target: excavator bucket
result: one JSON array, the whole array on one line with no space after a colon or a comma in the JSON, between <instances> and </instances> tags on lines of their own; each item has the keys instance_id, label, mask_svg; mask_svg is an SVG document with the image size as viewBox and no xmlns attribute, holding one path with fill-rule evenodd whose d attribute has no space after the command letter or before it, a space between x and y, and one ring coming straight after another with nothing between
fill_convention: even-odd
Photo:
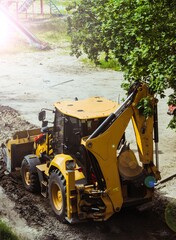
<instances>
[{"instance_id":1,"label":"excavator bucket","mask_svg":"<svg viewBox=\"0 0 176 240\"><path fill-rule=\"evenodd\" d=\"M39 128L37 129L27 130L16 132L11 139L7 140L6 144L3 143L1 146L2 164L6 171L7 170L8 172L12 172L16 170L21 167L21 163L25 155L27 155L33 153L34 144L34 140L36 136L37 136L41 133L41 129Z\"/></svg>"}]
</instances>

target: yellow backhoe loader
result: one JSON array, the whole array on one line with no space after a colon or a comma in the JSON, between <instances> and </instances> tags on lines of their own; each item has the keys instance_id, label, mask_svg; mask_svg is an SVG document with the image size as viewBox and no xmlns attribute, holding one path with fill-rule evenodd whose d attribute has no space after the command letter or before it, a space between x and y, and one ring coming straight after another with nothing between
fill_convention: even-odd
<instances>
[{"instance_id":1,"label":"yellow backhoe loader","mask_svg":"<svg viewBox=\"0 0 176 240\"><path fill-rule=\"evenodd\" d=\"M52 111L55 120L51 123L46 120L46 115L47 109L42 109L39 115L39 120L42 121L42 128L26 131L18 132L2 146L3 157L7 170L11 172L20 169L24 186L28 191L35 192L40 192L45 197L49 197L51 206L58 219L62 222L68 221L69 223L73 223L90 219L97 221L104 221L111 217L114 213L119 212L122 207L133 205L138 205L152 200L155 185L160 178L160 174L157 167L158 163L157 150L158 135L157 116L157 101L145 83L135 83L130 89L126 100L120 105L113 101L100 97L94 97L84 100L64 101L56 102L55 107ZM132 123L136 140L136 147L135 151L131 150L126 138L126 131L127 127L132 120ZM139 107L142 100L147 98L150 105L152 114L146 117L143 109ZM156 153L156 164L154 157L154 149Z\"/></svg>"}]
</instances>

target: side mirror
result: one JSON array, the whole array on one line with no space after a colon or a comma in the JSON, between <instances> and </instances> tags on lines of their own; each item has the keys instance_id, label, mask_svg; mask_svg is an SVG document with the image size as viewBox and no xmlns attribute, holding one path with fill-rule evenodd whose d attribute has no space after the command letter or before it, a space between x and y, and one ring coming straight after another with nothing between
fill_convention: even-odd
<instances>
[{"instance_id":1,"label":"side mirror","mask_svg":"<svg viewBox=\"0 0 176 240\"><path fill-rule=\"evenodd\" d=\"M45 127L47 127L48 123L48 121L43 121L42 124L42 128Z\"/></svg>"},{"instance_id":2,"label":"side mirror","mask_svg":"<svg viewBox=\"0 0 176 240\"><path fill-rule=\"evenodd\" d=\"M39 112L38 117L39 122L40 121L44 121L46 117L46 111L42 110L44 111Z\"/></svg>"}]
</instances>

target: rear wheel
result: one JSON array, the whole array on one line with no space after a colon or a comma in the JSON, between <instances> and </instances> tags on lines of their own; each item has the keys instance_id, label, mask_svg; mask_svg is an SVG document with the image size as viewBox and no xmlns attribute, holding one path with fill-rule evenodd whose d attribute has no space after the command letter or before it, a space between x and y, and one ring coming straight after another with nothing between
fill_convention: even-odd
<instances>
[{"instance_id":1,"label":"rear wheel","mask_svg":"<svg viewBox=\"0 0 176 240\"><path fill-rule=\"evenodd\" d=\"M65 222L66 212L66 182L64 177L61 173L60 171L56 170L52 172L49 178L48 192L49 194L50 203L53 210L61 222Z\"/></svg>"},{"instance_id":2,"label":"rear wheel","mask_svg":"<svg viewBox=\"0 0 176 240\"><path fill-rule=\"evenodd\" d=\"M27 190L31 192L39 192L40 190L40 184L37 172L36 171L35 169L34 171L34 163L30 163L24 158L21 165L21 171L22 179L24 186L26 189Z\"/></svg>"}]
</instances>

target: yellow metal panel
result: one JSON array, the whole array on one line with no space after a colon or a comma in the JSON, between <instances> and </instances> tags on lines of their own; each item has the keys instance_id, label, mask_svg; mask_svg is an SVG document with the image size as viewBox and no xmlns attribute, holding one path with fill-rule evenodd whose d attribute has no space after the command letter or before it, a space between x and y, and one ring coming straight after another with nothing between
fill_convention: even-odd
<instances>
[{"instance_id":1,"label":"yellow metal panel","mask_svg":"<svg viewBox=\"0 0 176 240\"><path fill-rule=\"evenodd\" d=\"M45 172L47 168L47 165L45 164L39 164L41 165L37 165L36 168L38 168L41 172Z\"/></svg>"},{"instance_id":2,"label":"yellow metal panel","mask_svg":"<svg viewBox=\"0 0 176 240\"><path fill-rule=\"evenodd\" d=\"M74 159L69 155L61 154L59 154L55 156L53 160L52 160L48 170L49 172L49 169L53 166L60 170L63 175L64 175L65 179L67 178L66 162L66 161ZM75 171L75 181L85 178L82 172L80 172L76 170ZM77 168L78 168L77 164L76 167Z\"/></svg>"},{"instance_id":3,"label":"yellow metal panel","mask_svg":"<svg viewBox=\"0 0 176 240\"><path fill-rule=\"evenodd\" d=\"M84 100L74 101L64 101L55 103L55 107L64 114L81 119L90 119L95 118L106 117L108 116L117 109L119 105L115 102L101 97L93 97Z\"/></svg>"},{"instance_id":4,"label":"yellow metal panel","mask_svg":"<svg viewBox=\"0 0 176 240\"><path fill-rule=\"evenodd\" d=\"M134 113L132 119L134 131L136 136L136 140L138 148L139 156L140 160L143 164L147 164L153 161L153 116L146 118L138 112L137 105L140 100L145 97L150 97L151 102L154 109L154 99L152 95L150 94L148 89L146 85L144 83L141 89L136 96L133 104L132 105Z\"/></svg>"},{"instance_id":5,"label":"yellow metal panel","mask_svg":"<svg viewBox=\"0 0 176 240\"><path fill-rule=\"evenodd\" d=\"M39 128L35 129L32 129L20 131L15 132L13 136L14 141L16 139L23 139L27 138L29 141L31 136L33 138L36 136L41 133L41 129Z\"/></svg>"},{"instance_id":6,"label":"yellow metal panel","mask_svg":"<svg viewBox=\"0 0 176 240\"><path fill-rule=\"evenodd\" d=\"M71 202L74 197L75 196L71 195L71 191L74 190L75 190L75 172L73 171L68 171L66 175L66 193L67 199L66 197L67 203L67 215L68 219L71 219L72 215L73 211L74 213L75 207L76 206L72 206L72 203Z\"/></svg>"},{"instance_id":7,"label":"yellow metal panel","mask_svg":"<svg viewBox=\"0 0 176 240\"><path fill-rule=\"evenodd\" d=\"M47 164L39 164L41 165L37 165L36 168L40 170L42 172L43 172L48 176L49 176L48 173L48 168Z\"/></svg>"},{"instance_id":8,"label":"yellow metal panel","mask_svg":"<svg viewBox=\"0 0 176 240\"><path fill-rule=\"evenodd\" d=\"M147 164L151 162L153 162L153 117L151 117L146 120L140 121L140 119L138 119L142 117L135 117L135 121L133 117L132 119L133 125L136 137L136 141L137 143L139 156L140 160L143 164ZM145 131L142 135L141 132L143 128L145 124ZM143 122L143 126L142 124Z\"/></svg>"},{"instance_id":9,"label":"yellow metal panel","mask_svg":"<svg viewBox=\"0 0 176 240\"><path fill-rule=\"evenodd\" d=\"M114 211L119 211L122 205L123 201L121 186L119 175L117 157L117 147L121 139L128 124L133 113L132 109L130 108L129 108L124 111L124 113L111 125L112 126L103 133L97 137L93 139L89 140L87 140L84 144L89 151L93 153L97 160L102 171L104 178L106 182L107 189L107 193L112 202L114 209Z\"/></svg>"}]
</instances>

